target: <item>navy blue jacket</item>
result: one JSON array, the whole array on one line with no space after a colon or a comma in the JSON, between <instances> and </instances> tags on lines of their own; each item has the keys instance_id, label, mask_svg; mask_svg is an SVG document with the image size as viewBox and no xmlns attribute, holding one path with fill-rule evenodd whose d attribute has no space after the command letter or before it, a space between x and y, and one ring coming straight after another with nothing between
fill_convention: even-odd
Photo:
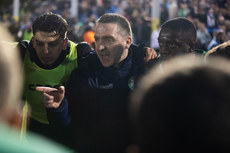
<instances>
[{"instance_id":1,"label":"navy blue jacket","mask_svg":"<svg viewBox=\"0 0 230 153\"><path fill-rule=\"evenodd\" d=\"M58 109L48 109L48 118L50 122L57 125L59 124L66 125L70 124L71 130L71 137L73 138L73 142L72 146L79 152L99 153L108 152L122 152L126 148L128 144L132 143L132 139L130 133L131 127L129 127L128 116L128 106L129 96L131 91L139 77L144 74L145 70L144 61L144 50L142 46L131 45L127 58L123 60L118 69L113 67L103 67L94 51L87 57L80 60L80 66L72 72L66 90L66 96L62 103Z\"/></svg>"}]
</instances>

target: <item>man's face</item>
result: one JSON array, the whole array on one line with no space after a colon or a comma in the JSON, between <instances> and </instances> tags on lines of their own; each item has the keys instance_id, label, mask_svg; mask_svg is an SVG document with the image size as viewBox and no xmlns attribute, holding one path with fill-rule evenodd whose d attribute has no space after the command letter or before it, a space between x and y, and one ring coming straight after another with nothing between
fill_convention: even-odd
<instances>
[{"instance_id":1,"label":"man's face","mask_svg":"<svg viewBox=\"0 0 230 153\"><path fill-rule=\"evenodd\" d=\"M115 66L115 67L119 65L119 63L127 57L128 53L128 49L132 41L131 37L129 36L123 35L119 29L118 25L115 23L100 23L96 26L95 33L95 47L97 55L99 58L103 66L106 67Z\"/></svg>"},{"instance_id":2,"label":"man's face","mask_svg":"<svg viewBox=\"0 0 230 153\"><path fill-rule=\"evenodd\" d=\"M188 34L186 34L182 32L178 31L173 31L169 29L162 29L160 32L158 39L159 44L160 48L159 49L162 61L163 60L167 60L172 57L179 55L184 54L191 52L191 49L188 43L187 38Z\"/></svg>"},{"instance_id":3,"label":"man's face","mask_svg":"<svg viewBox=\"0 0 230 153\"><path fill-rule=\"evenodd\" d=\"M67 43L67 38L65 41L64 39L59 37L59 35L57 35L56 37L55 32L49 32L51 33L39 31L37 32L36 32L32 39L33 46L35 49L37 55L42 64L46 65L47 66L52 66L59 57L62 51L62 50L66 49Z\"/></svg>"}]
</instances>

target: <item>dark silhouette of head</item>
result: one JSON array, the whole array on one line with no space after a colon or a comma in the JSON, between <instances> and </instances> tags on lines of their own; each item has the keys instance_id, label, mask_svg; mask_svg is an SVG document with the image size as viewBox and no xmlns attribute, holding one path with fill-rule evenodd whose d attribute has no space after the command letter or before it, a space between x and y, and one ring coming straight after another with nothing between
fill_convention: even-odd
<instances>
[{"instance_id":1,"label":"dark silhouette of head","mask_svg":"<svg viewBox=\"0 0 230 153\"><path fill-rule=\"evenodd\" d=\"M142 153L165 152L169 153L178 152L230 152L229 144L230 146L230 124L229 120L230 116L230 64L227 60L221 59L211 59L210 57L208 64L201 59L188 56L183 56L169 61L164 64L163 70L152 69L141 81L136 90L132 95L131 106L131 118L134 122L136 127L136 131L135 135L140 149Z\"/></svg>"}]
</instances>

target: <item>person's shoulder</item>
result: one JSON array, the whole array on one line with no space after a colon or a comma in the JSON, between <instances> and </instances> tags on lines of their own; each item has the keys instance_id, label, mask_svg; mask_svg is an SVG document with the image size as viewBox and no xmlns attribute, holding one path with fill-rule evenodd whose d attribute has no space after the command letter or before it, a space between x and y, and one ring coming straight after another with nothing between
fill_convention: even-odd
<instances>
[{"instance_id":1,"label":"person's shoulder","mask_svg":"<svg viewBox=\"0 0 230 153\"><path fill-rule=\"evenodd\" d=\"M81 42L77 44L77 49L78 57L87 57L90 53L90 52L94 51L93 50L89 44L85 42Z\"/></svg>"},{"instance_id":2,"label":"person's shoulder","mask_svg":"<svg viewBox=\"0 0 230 153\"><path fill-rule=\"evenodd\" d=\"M29 47L29 45L30 41L27 40L24 40L20 41L17 45L17 47L20 53L21 59L24 59L26 52Z\"/></svg>"},{"instance_id":3,"label":"person's shoulder","mask_svg":"<svg viewBox=\"0 0 230 153\"><path fill-rule=\"evenodd\" d=\"M88 75L89 74L94 73L94 71L99 64L100 66L100 62L97 55L95 50L94 50L90 47L91 49L89 50L88 46L84 44L86 43L80 43L79 48L77 51L78 57L77 59L78 63L78 67L72 72L75 73L80 73Z\"/></svg>"},{"instance_id":4,"label":"person's shoulder","mask_svg":"<svg viewBox=\"0 0 230 153\"><path fill-rule=\"evenodd\" d=\"M77 48L80 49L86 49L84 48L92 50L91 46L86 42L78 42L80 43L76 43L78 44Z\"/></svg>"},{"instance_id":5,"label":"person's shoulder","mask_svg":"<svg viewBox=\"0 0 230 153\"><path fill-rule=\"evenodd\" d=\"M135 49L133 50L140 48L141 47L145 47L141 44L133 44L133 42L130 46L130 49Z\"/></svg>"},{"instance_id":6,"label":"person's shoulder","mask_svg":"<svg viewBox=\"0 0 230 153\"><path fill-rule=\"evenodd\" d=\"M81 88L81 87L84 88L86 87L88 81L85 81L90 77L95 76L97 70L98 70L97 68L99 64L97 56L95 52L93 51L92 51L85 57L78 58L78 67L72 71L72 72L67 85L67 87L69 88L65 89L69 91L69 93L72 93Z\"/></svg>"},{"instance_id":7,"label":"person's shoulder","mask_svg":"<svg viewBox=\"0 0 230 153\"><path fill-rule=\"evenodd\" d=\"M88 56L81 56L81 60L80 58L79 61L81 65L78 66L82 67L89 67L90 69L94 69L96 66L100 64L100 62L95 50L91 50L87 55Z\"/></svg>"},{"instance_id":8,"label":"person's shoulder","mask_svg":"<svg viewBox=\"0 0 230 153\"><path fill-rule=\"evenodd\" d=\"M144 52L144 48L145 48L144 44L131 44L130 46L130 50L135 53L143 53Z\"/></svg>"},{"instance_id":9,"label":"person's shoulder","mask_svg":"<svg viewBox=\"0 0 230 153\"><path fill-rule=\"evenodd\" d=\"M86 42L81 42L77 44L77 53L79 62L85 62L90 63L95 62L98 58L96 54L96 51Z\"/></svg>"},{"instance_id":10,"label":"person's shoulder","mask_svg":"<svg viewBox=\"0 0 230 153\"><path fill-rule=\"evenodd\" d=\"M31 42L27 40L24 40L20 41L17 45L18 49L21 51L27 50L29 47L29 43Z\"/></svg>"},{"instance_id":11,"label":"person's shoulder","mask_svg":"<svg viewBox=\"0 0 230 153\"><path fill-rule=\"evenodd\" d=\"M25 48L28 48L30 41L26 40L23 40L19 42L18 45L19 45Z\"/></svg>"},{"instance_id":12,"label":"person's shoulder","mask_svg":"<svg viewBox=\"0 0 230 153\"><path fill-rule=\"evenodd\" d=\"M131 52L132 50L132 57L134 62L136 63L137 62L141 62L142 61L143 63L145 54L145 48L143 44L138 44L140 45L135 44L131 44L130 49Z\"/></svg>"},{"instance_id":13,"label":"person's shoulder","mask_svg":"<svg viewBox=\"0 0 230 153\"><path fill-rule=\"evenodd\" d=\"M33 153L33 149L35 153L36 152L40 153L47 152L64 153L73 153L74 151L62 145L50 140L45 139L42 137L36 134L32 133L29 133L27 134L26 143L28 147L29 150L30 148ZM43 146L41 147L38 146Z\"/></svg>"},{"instance_id":14,"label":"person's shoulder","mask_svg":"<svg viewBox=\"0 0 230 153\"><path fill-rule=\"evenodd\" d=\"M48 152L65 153L69 153L74 152L68 148L65 147L52 141L50 141L41 137L40 136L29 132L26 137L26 139L24 139L20 140L20 133L16 130L4 124L0 123L0 136L1 134L0 141L0 152L6 152L10 153L19 152L41 153ZM44 147L39 147L39 146L43 146Z\"/></svg>"}]
</instances>

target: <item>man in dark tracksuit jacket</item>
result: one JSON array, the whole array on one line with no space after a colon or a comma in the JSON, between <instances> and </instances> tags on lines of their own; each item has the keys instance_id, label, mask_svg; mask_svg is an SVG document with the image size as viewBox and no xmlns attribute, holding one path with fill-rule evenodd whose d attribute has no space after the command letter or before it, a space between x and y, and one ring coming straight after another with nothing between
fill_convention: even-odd
<instances>
[{"instance_id":1,"label":"man in dark tracksuit jacket","mask_svg":"<svg viewBox=\"0 0 230 153\"><path fill-rule=\"evenodd\" d=\"M126 147L132 142L128 120L128 103L129 95L136 83L139 77L145 72L144 55L144 51L142 46L131 45L132 41L131 27L126 18L116 14L104 14L97 22L95 33L95 41L96 55L94 51L86 57L78 60L79 63L79 67L73 71L68 82L65 98L64 97L65 90L64 87L57 89L40 87L35 90L43 92L43 103L47 109L47 114L49 122L56 125L70 125L71 130L72 145L78 152L93 153L105 153L112 152L117 153L125 152Z\"/></svg>"},{"instance_id":2,"label":"man in dark tracksuit jacket","mask_svg":"<svg viewBox=\"0 0 230 153\"><path fill-rule=\"evenodd\" d=\"M122 152L131 142L130 130L128 126L128 101L129 95L132 90L134 83L145 71L143 49L140 45L139 47L133 45L130 47L128 56L121 64L119 69L112 67L103 67L103 66L95 53L93 53L85 59L81 61L81 66L80 66L72 72L66 91L66 97L57 109L48 109L48 119L50 123L68 125L71 117L71 123L73 143L71 147L74 147L77 151L82 152ZM67 113L69 108L69 114Z\"/></svg>"}]
</instances>

